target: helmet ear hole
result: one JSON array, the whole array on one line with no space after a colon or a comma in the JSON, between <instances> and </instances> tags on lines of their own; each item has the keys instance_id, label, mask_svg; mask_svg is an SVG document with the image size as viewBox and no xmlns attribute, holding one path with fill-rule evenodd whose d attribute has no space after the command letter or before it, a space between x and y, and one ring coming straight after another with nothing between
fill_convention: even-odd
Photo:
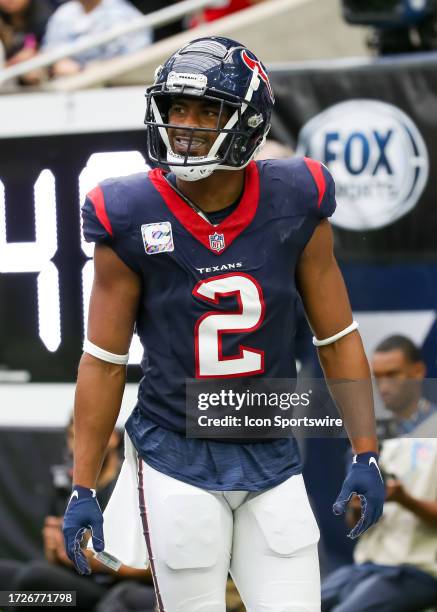
<instances>
[{"instance_id":1,"label":"helmet ear hole","mask_svg":"<svg viewBox=\"0 0 437 612\"><path fill-rule=\"evenodd\" d=\"M231 144L229 153L228 154L228 161L233 165L237 165L241 162L241 158L245 155L247 148L247 138L244 136L236 136Z\"/></svg>"},{"instance_id":2,"label":"helmet ear hole","mask_svg":"<svg viewBox=\"0 0 437 612\"><path fill-rule=\"evenodd\" d=\"M250 128L255 129L259 127L263 122L264 121L263 117L261 113L257 113L259 114L252 114L248 117L247 122L247 124Z\"/></svg>"}]
</instances>

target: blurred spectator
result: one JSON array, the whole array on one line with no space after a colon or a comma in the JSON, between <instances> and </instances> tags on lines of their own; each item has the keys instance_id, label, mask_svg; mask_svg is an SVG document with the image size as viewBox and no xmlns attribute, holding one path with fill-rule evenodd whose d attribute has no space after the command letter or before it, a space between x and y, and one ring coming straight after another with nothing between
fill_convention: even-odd
<instances>
[{"instance_id":1,"label":"blurred spectator","mask_svg":"<svg viewBox=\"0 0 437 612\"><path fill-rule=\"evenodd\" d=\"M404 437L385 441L380 455L380 466L385 475L387 498L383 516L378 523L361 537L354 551L354 564L340 568L328 577L322 586L322 612L417 612L437 604L437 441L433 436L426 437L427 427L431 431L437 416L437 407L422 397L422 386L426 368L418 349L407 337L393 335L378 346L372 358L372 369L386 408L392 412ZM349 502L348 523L353 526L360 517L360 503L356 497ZM420 429L422 437L416 437Z\"/></svg>"},{"instance_id":2,"label":"blurred spectator","mask_svg":"<svg viewBox=\"0 0 437 612\"><path fill-rule=\"evenodd\" d=\"M89 561L93 571L92 576L78 576L65 552L62 530L63 514L71 492L73 437L73 424L72 419L66 428L67 450L64 464L53 466L52 470L53 482L53 494L48 503L48 515L45 519L43 530L44 560L25 562L18 562L10 560L0 560L0 590L48 590L67 590L76 591L77 599L76 609L90 612L120 579L126 582L126 589L133 585L138 587L142 597L142 611L152 612L154 605L153 588L145 583L150 582L150 574L146 569L142 570L122 566L116 574L94 559L90 553ZM113 490L121 465L121 461L119 448L121 444L121 433L114 431L109 441L107 450L97 484L97 497L101 506L105 507ZM131 609L126 606L123 610L127 612Z\"/></svg>"},{"instance_id":3,"label":"blurred spectator","mask_svg":"<svg viewBox=\"0 0 437 612\"><path fill-rule=\"evenodd\" d=\"M267 1L265 0L223 0L214 2L211 7L198 12L193 17L190 23L190 27L195 27L207 22L210 22L221 18L238 11L242 10L259 3Z\"/></svg>"},{"instance_id":4,"label":"blurred spectator","mask_svg":"<svg viewBox=\"0 0 437 612\"><path fill-rule=\"evenodd\" d=\"M148 14L178 3L181 0L130 0L133 5L144 14ZM160 27L154 28L153 37L154 43L160 40L179 33L184 30L183 23L183 18Z\"/></svg>"},{"instance_id":5,"label":"blurred spectator","mask_svg":"<svg viewBox=\"0 0 437 612\"><path fill-rule=\"evenodd\" d=\"M141 16L140 12L126 0L69 0L58 8L49 20L42 46L43 51L51 50L60 46L80 40L82 37L105 32L113 28L124 24ZM52 69L52 77L66 76L80 72L88 63L100 60L107 60L117 56L131 53L147 47L150 43L152 38L150 29L147 28L127 35L61 60L55 63Z\"/></svg>"},{"instance_id":6,"label":"blurred spectator","mask_svg":"<svg viewBox=\"0 0 437 612\"><path fill-rule=\"evenodd\" d=\"M30 59L37 54L40 43L44 34L47 22L54 9L49 0L0 0L0 48L3 47L6 66L11 66ZM29 74L22 78L23 83L34 83L33 74Z\"/></svg>"},{"instance_id":7,"label":"blurred spectator","mask_svg":"<svg viewBox=\"0 0 437 612\"><path fill-rule=\"evenodd\" d=\"M437 406L422 398L422 392L423 380L426 374L426 367L423 361L419 350L412 341L402 335L395 335L388 338L379 344L374 354L372 364L373 374L376 379L381 397L386 407L392 414L395 420L398 435L409 434L437 410Z\"/></svg>"}]
</instances>

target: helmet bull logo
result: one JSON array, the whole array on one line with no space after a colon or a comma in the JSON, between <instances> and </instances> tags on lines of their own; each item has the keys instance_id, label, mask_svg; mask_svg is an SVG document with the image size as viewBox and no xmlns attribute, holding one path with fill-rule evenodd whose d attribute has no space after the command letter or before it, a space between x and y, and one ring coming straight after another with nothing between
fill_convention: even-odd
<instances>
[{"instance_id":1,"label":"helmet bull logo","mask_svg":"<svg viewBox=\"0 0 437 612\"><path fill-rule=\"evenodd\" d=\"M274 96L272 88L267 74L258 60L253 59L247 54L246 50L243 50L241 56L243 61L248 68L253 72L257 66L259 77L263 80L267 87L271 100L274 101Z\"/></svg>"}]
</instances>

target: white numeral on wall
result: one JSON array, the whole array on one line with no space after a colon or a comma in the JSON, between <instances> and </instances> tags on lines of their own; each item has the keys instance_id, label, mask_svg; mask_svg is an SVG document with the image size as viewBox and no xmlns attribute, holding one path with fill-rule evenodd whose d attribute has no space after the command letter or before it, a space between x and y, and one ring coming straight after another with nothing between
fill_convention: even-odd
<instances>
[{"instance_id":1,"label":"white numeral on wall","mask_svg":"<svg viewBox=\"0 0 437 612\"><path fill-rule=\"evenodd\" d=\"M15 273L38 272L37 283L39 334L41 339L49 351L54 352L59 347L61 340L60 313L59 277L57 268L51 260L57 251L56 205L55 178L50 170L46 169L40 173L34 187L35 225L35 242L7 242L5 190L4 186L0 180L0 273Z\"/></svg>"}]
</instances>

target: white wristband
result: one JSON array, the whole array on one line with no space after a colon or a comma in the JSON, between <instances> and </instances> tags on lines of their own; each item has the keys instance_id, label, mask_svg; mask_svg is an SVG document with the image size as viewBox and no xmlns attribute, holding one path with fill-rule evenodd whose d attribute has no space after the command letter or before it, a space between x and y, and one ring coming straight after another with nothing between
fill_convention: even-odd
<instances>
[{"instance_id":1,"label":"white wristband","mask_svg":"<svg viewBox=\"0 0 437 612\"><path fill-rule=\"evenodd\" d=\"M328 345L335 342L341 338L358 329L359 325L357 321L353 321L353 323L343 330L332 336L322 340L318 340L317 338L313 336L313 345L317 347L324 346Z\"/></svg>"},{"instance_id":2,"label":"white wristband","mask_svg":"<svg viewBox=\"0 0 437 612\"><path fill-rule=\"evenodd\" d=\"M129 353L122 355L115 354L105 350L97 346L85 338L83 346L83 351L97 358L107 362L112 363L119 365L127 365L129 357Z\"/></svg>"}]
</instances>

